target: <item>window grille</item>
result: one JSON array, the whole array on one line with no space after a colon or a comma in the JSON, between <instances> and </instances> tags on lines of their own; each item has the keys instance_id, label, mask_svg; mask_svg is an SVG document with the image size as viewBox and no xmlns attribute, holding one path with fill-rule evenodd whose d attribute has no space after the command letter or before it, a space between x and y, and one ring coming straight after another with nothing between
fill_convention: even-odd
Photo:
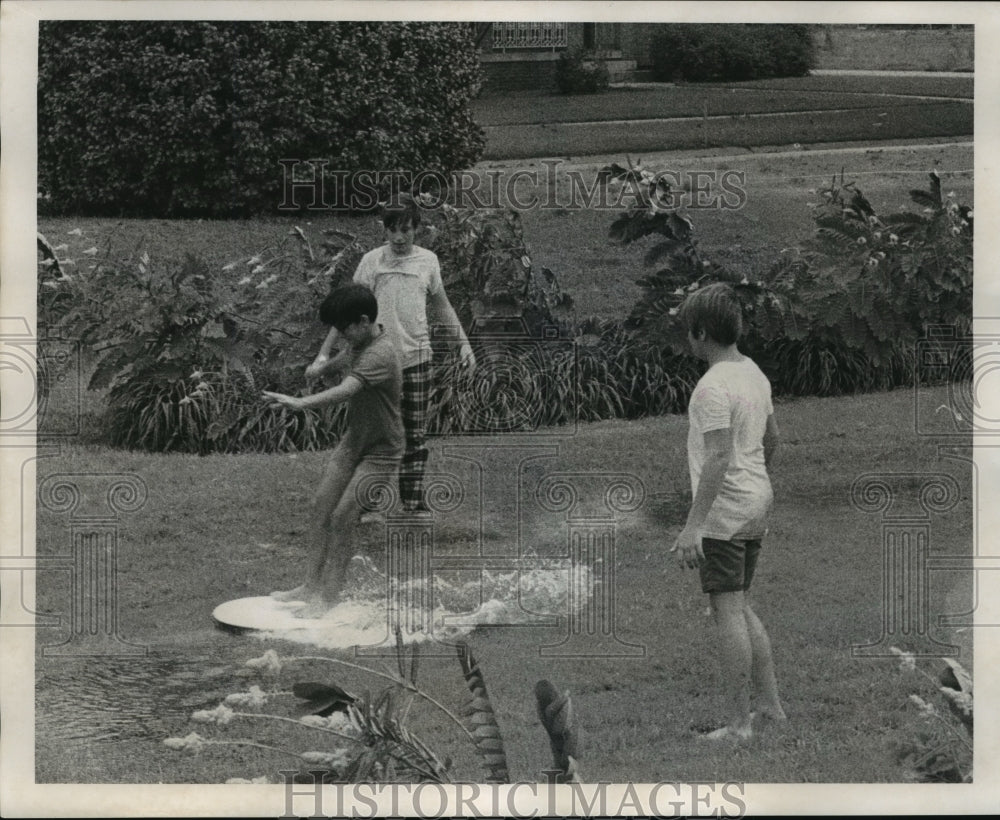
<instances>
[{"instance_id":1,"label":"window grille","mask_svg":"<svg viewBox=\"0 0 1000 820\"><path fill-rule=\"evenodd\" d=\"M565 48L567 44L567 23L543 22L494 22L492 27L493 31L493 46L494 50L541 48Z\"/></svg>"}]
</instances>

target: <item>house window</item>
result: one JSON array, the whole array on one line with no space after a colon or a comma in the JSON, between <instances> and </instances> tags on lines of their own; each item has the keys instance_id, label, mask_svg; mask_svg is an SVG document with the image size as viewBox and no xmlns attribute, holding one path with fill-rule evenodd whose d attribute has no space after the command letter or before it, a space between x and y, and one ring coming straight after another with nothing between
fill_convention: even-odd
<instances>
[{"instance_id":1,"label":"house window","mask_svg":"<svg viewBox=\"0 0 1000 820\"><path fill-rule=\"evenodd\" d=\"M567 24L550 22L494 22L492 26L493 34L493 46L494 50L541 48L565 48L567 44Z\"/></svg>"}]
</instances>

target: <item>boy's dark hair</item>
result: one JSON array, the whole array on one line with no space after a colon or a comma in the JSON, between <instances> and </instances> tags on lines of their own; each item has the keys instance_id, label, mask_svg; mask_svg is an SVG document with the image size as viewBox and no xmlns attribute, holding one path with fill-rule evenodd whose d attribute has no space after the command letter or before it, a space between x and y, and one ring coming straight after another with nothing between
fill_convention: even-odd
<instances>
[{"instance_id":1,"label":"boy's dark hair","mask_svg":"<svg viewBox=\"0 0 1000 820\"><path fill-rule=\"evenodd\" d=\"M389 201L383 209L382 216L382 222L386 229L393 230L398 226L405 230L407 226L417 228L421 221L420 208L415 199L410 195L404 193Z\"/></svg>"},{"instance_id":2,"label":"boy's dark hair","mask_svg":"<svg viewBox=\"0 0 1000 820\"><path fill-rule=\"evenodd\" d=\"M373 292L367 286L356 283L349 283L334 288L320 306L320 318L324 324L333 326L339 331L367 316L370 321L374 322L378 314L378 304Z\"/></svg>"},{"instance_id":3,"label":"boy's dark hair","mask_svg":"<svg viewBox=\"0 0 1000 820\"><path fill-rule=\"evenodd\" d=\"M707 338L721 345L731 345L737 342L742 334L742 308L739 298L731 286L721 282L712 284L691 293L680 306L679 318L696 338L703 330Z\"/></svg>"}]
</instances>

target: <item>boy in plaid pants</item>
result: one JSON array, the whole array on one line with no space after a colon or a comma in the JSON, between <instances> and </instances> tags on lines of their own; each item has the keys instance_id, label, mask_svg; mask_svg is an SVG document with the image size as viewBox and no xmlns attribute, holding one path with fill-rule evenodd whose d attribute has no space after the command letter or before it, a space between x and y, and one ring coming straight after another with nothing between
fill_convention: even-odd
<instances>
[{"instance_id":1,"label":"boy in plaid pants","mask_svg":"<svg viewBox=\"0 0 1000 820\"><path fill-rule=\"evenodd\" d=\"M438 258L433 252L414 244L415 232L420 222L420 209L411 196L403 195L384 209L382 220L387 242L368 253L361 259L353 278L355 282L370 287L378 301L380 319L396 345L401 360L403 382L401 400L401 411L405 435L405 448L400 468L399 485L401 503L407 512L428 513L423 496L423 477L428 456L426 444L426 421L432 381L431 360L432 356L427 315L429 306L442 325L453 328L457 333L460 360L472 369L475 365L475 357L466 335L444 289ZM328 358L338 335L335 328L330 331L316 359L306 370L306 378L315 378L335 368L335 361Z\"/></svg>"}]
</instances>

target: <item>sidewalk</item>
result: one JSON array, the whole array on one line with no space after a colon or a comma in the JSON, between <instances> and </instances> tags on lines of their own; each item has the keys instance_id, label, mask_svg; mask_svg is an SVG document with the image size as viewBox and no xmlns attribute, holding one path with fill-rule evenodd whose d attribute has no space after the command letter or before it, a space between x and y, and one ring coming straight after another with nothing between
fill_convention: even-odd
<instances>
[{"instance_id":1,"label":"sidewalk","mask_svg":"<svg viewBox=\"0 0 1000 820\"><path fill-rule=\"evenodd\" d=\"M844 69L811 69L808 76L853 76L929 78L974 78L974 72L894 70ZM629 81L611 82L609 88L644 88L671 87L677 84L672 82L661 82L648 80L642 81Z\"/></svg>"},{"instance_id":2,"label":"sidewalk","mask_svg":"<svg viewBox=\"0 0 1000 820\"><path fill-rule=\"evenodd\" d=\"M881 76L904 77L936 77L959 78L974 78L974 72L917 71L901 70L877 70L855 69L814 69L809 73L813 76Z\"/></svg>"}]
</instances>

